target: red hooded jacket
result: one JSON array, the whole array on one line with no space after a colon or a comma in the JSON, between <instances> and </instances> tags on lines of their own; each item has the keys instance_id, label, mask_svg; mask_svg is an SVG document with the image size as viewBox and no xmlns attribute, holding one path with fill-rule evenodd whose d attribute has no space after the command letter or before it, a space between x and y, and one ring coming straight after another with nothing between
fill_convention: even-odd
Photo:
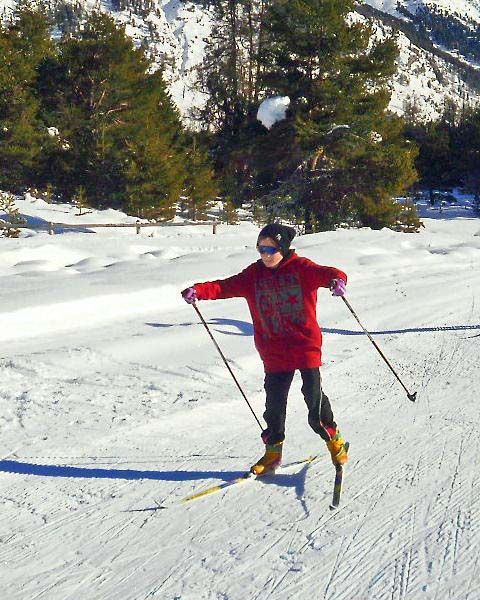
<instances>
[{"instance_id":1,"label":"red hooded jacket","mask_svg":"<svg viewBox=\"0 0 480 600\"><path fill-rule=\"evenodd\" d=\"M318 367L321 363L322 334L316 318L317 288L322 287L329 287L332 279L340 278L347 282L347 275L334 267L321 266L306 258L300 257L293 251L275 269L267 268L260 259L238 274L222 280L194 284L198 300L210 300L243 297L247 300L253 322L255 345L264 364L266 373Z\"/></svg>"}]
</instances>

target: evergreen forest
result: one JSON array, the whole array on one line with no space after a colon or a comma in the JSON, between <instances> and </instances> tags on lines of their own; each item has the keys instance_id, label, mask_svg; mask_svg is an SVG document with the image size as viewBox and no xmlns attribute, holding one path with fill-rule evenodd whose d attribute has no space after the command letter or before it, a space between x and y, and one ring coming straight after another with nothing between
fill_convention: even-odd
<instances>
[{"instance_id":1,"label":"evergreen forest","mask_svg":"<svg viewBox=\"0 0 480 600\"><path fill-rule=\"evenodd\" d=\"M6 58L0 65L0 188L17 193L29 188L45 191L50 198L72 199L81 196L84 204L101 208L111 207L122 209L146 218L168 219L174 216L176 203L181 199L186 213L193 218L200 218L219 192L208 153L193 133L185 129L167 91L161 70L153 71L143 48L136 48L124 31L106 13L92 12L75 32L66 32L58 42L51 39L51 24L44 12L22 5L0 32L0 53Z\"/></svg>"},{"instance_id":2,"label":"evergreen forest","mask_svg":"<svg viewBox=\"0 0 480 600\"><path fill-rule=\"evenodd\" d=\"M228 209L249 204L258 222L284 219L309 232L333 229L339 226L395 227L402 219L403 206L394 199L419 187L433 190L441 186L462 185L479 195L480 111L459 112L449 105L440 121L425 124L389 113L390 81L395 72L398 50L394 36L377 39L369 22L352 20L353 0L216 0L199 2L211 9L217 25L207 43L204 59L198 70L198 82L209 101L194 113L195 127L186 125L169 96L161 67L155 71L146 46L137 47L110 15L95 11L82 14L78 7L64 8L62 35L51 37L60 9L35 8L24 2L0 28L0 153L0 189L17 194L35 188L50 197L77 202L84 206L119 208L144 218L172 219L179 206L190 219L203 219L210 205L220 196ZM268 129L257 120L258 107L264 98L286 95L291 100L285 117Z\"/></svg>"}]
</instances>

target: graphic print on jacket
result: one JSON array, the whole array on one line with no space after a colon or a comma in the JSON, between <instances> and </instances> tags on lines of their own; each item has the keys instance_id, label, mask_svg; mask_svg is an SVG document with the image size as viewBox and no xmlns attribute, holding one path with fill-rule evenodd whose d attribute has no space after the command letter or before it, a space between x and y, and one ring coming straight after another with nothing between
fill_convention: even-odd
<instances>
[{"instance_id":1,"label":"graphic print on jacket","mask_svg":"<svg viewBox=\"0 0 480 600\"><path fill-rule=\"evenodd\" d=\"M298 273L279 273L277 277L262 279L257 280L255 293L256 299L256 306L262 325L262 333L264 338L269 338L280 335L285 336L298 330L298 326L306 324L306 315L304 309L303 293Z\"/></svg>"},{"instance_id":2,"label":"graphic print on jacket","mask_svg":"<svg viewBox=\"0 0 480 600\"><path fill-rule=\"evenodd\" d=\"M321 287L328 288L333 277L347 280L347 275L335 267L321 266L304 257L300 257L293 252L275 270L269 269L259 260L249 266L240 273L224 279L194 284L198 300L209 300L242 297L247 300L252 319L255 345L263 362L266 373L314 368L321 365L321 351L322 337L316 314L317 296L317 289Z\"/></svg>"}]
</instances>

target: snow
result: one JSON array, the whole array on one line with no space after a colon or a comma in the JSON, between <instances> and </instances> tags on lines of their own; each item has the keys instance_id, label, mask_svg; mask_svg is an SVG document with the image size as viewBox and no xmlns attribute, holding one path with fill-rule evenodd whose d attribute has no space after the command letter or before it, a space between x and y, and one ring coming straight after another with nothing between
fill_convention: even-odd
<instances>
[{"instance_id":1,"label":"snow","mask_svg":"<svg viewBox=\"0 0 480 600\"><path fill-rule=\"evenodd\" d=\"M115 12L111 0L80 0L80 4L90 10L96 8L110 12L116 21L125 26L126 31L138 47L147 40L149 54L153 61L153 68L162 67L170 94L184 121L191 128L198 129L198 111L204 107L207 97L198 80L198 68L201 64L205 53L206 41L210 38L215 27L212 11L199 3L180 0L157 0L145 18L135 13L135 7ZM399 32L397 37L400 53L397 72L391 82L392 99L388 108L398 114L404 114L407 107L413 105L419 117L424 120L438 119L443 113L446 101L451 100L458 106L476 106L479 101L478 92L459 78L447 63L428 52L413 45L403 33ZM476 0L440 0L424 2L420 0L368 0L367 4L397 17L404 18L397 10L397 3L412 12L422 5L434 6L447 12L458 14L475 22L480 21L480 2ZM7 16L15 4L14 0L0 0L0 13ZM390 29L377 22L374 27L378 36L391 35ZM468 63L466 58L458 57Z\"/></svg>"},{"instance_id":2,"label":"snow","mask_svg":"<svg viewBox=\"0 0 480 600\"><path fill-rule=\"evenodd\" d=\"M413 44L407 36L401 31L394 32L390 27L376 21L373 25L373 40L382 41L386 38L395 35L399 52L397 60L397 71L389 83L391 97L388 108L394 113L402 115L409 109L415 113L418 120L423 121L430 121L439 119L444 112L446 103L451 102L457 106L468 105L474 107L479 103L479 95L473 88L469 88L459 77L457 73L446 67L446 63L441 59L433 54ZM352 13L348 16L352 22L367 22L366 18L357 13ZM392 12L390 5L378 6L373 2L367 3L387 12Z\"/></svg>"},{"instance_id":3,"label":"snow","mask_svg":"<svg viewBox=\"0 0 480 600\"><path fill-rule=\"evenodd\" d=\"M397 6L399 5L413 14L420 8L424 6L428 7L432 7L438 11L450 14L454 14L478 21L480 20L480 2L476 0L387 0L368 0L367 4L385 12L398 16Z\"/></svg>"},{"instance_id":4,"label":"snow","mask_svg":"<svg viewBox=\"0 0 480 600\"><path fill-rule=\"evenodd\" d=\"M197 109L204 107L207 97L198 84L197 69L203 59L207 39L212 35L212 19L210 11L195 3L178 0L159 0L155 5L155 9L144 19L137 15L131 14L131 10L113 11L112 14L117 21L125 25L127 33L139 46L148 33L147 25L151 25L156 33L155 41L149 41L149 49L155 65L164 68L164 76L168 84L171 97L186 120L194 127L195 121L189 118L193 107Z\"/></svg>"},{"instance_id":5,"label":"snow","mask_svg":"<svg viewBox=\"0 0 480 600\"><path fill-rule=\"evenodd\" d=\"M418 235L365 229L336 231L297 237L295 245L300 254L349 273L348 299L411 391L418 391L418 403L411 403L341 300L320 289L317 314L324 331L323 383L351 449L342 505L337 512L329 512L334 473L323 444L309 429L297 375L289 398L285 462L320 453L316 462L167 510L148 511L159 503L173 504L185 496L240 475L262 451L258 427L192 307L180 300L180 290L193 282L231 275L256 259L255 244L258 228L249 222L218 228L215 236L209 226L157 227L136 234L134 229L65 230L59 236L27 229L20 239L0 239L0 493L2 505L0 532L0 579L3 596L10 600L145 599L218 600L317 598L341 600L477 600L480 596L480 427L478 419L479 360L480 222L463 198L457 206L422 208L425 226ZM262 368L253 346L251 320L244 301L237 299L198 304L259 418L263 407ZM28 198L16 204L32 220L101 223L103 212L77 217L75 208ZM112 211L107 218L120 223L134 219Z\"/></svg>"},{"instance_id":6,"label":"snow","mask_svg":"<svg viewBox=\"0 0 480 600\"><path fill-rule=\"evenodd\" d=\"M397 73L390 83L390 89L392 94L388 109L401 116L409 106L417 114L417 118L424 121L438 120L444 112L448 101L459 107L464 101L472 107L478 105L479 97L477 92L467 89L464 82L454 73L445 72L441 82L438 77L438 73L442 70L442 61L424 50L411 44L404 34L399 34L397 42L399 47L398 66ZM448 85L444 84L448 79Z\"/></svg>"},{"instance_id":7,"label":"snow","mask_svg":"<svg viewBox=\"0 0 480 600\"><path fill-rule=\"evenodd\" d=\"M290 104L290 98L287 96L280 97L280 96L267 98L261 102L257 112L257 118L268 130L276 123L284 119L288 108Z\"/></svg>"}]
</instances>

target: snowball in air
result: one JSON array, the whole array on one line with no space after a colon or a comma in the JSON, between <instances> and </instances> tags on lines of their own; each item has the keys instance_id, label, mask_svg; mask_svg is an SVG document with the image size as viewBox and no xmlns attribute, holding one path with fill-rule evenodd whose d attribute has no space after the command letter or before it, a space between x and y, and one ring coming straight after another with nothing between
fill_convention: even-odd
<instances>
[{"instance_id":1,"label":"snowball in air","mask_svg":"<svg viewBox=\"0 0 480 600\"><path fill-rule=\"evenodd\" d=\"M281 96L266 98L260 105L257 114L257 119L269 130L275 123L284 119L286 114L286 110L290 104L290 98L287 96L280 97Z\"/></svg>"}]
</instances>

